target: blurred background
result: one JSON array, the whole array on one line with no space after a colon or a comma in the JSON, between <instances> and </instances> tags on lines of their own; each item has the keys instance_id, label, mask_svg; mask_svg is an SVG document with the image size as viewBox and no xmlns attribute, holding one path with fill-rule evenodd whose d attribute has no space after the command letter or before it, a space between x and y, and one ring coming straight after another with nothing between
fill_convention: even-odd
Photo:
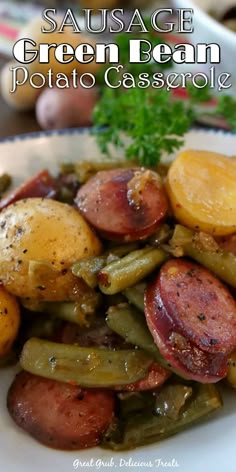
<instances>
[{"instance_id":1,"label":"blurred background","mask_svg":"<svg viewBox=\"0 0 236 472\"><path fill-rule=\"evenodd\" d=\"M217 42L223 48L221 69L225 71L229 69L233 76L233 85L236 85L236 72L234 62L232 58L236 51L236 1L230 0L222 0L217 6L215 0L171 0L156 1L142 0L54 0L22 1L16 0L0 1L0 139L18 134L34 132L44 129L65 128L92 125L92 112L99 97L99 90L94 89L88 90L78 90L76 94L66 91L67 95L57 90L51 91L45 90L39 94L27 86L19 88L19 92L15 94L9 94L10 82L9 67L12 60L12 46L19 37L30 37L40 43L40 26L43 20L34 20L41 15L42 9L46 7L53 8L63 11L69 7L73 8L73 12L79 16L80 8L124 8L128 10L138 7L144 11L153 11L159 7L165 8L169 6L184 7L194 7L195 11L194 21L196 30L190 39L181 34L181 41L176 37L176 33L168 36L169 43L189 41L194 43L201 42ZM98 73L96 65L92 63L91 72ZM71 41L63 34L63 43ZM211 119L205 120L205 124L212 125ZM53 41L52 35L49 35L48 43ZM63 72L64 65L60 65L59 71ZM82 40L75 35L77 42ZM97 36L90 41L97 41ZM47 42L45 36L43 42ZM167 34L163 40L167 39Z\"/></svg>"}]
</instances>

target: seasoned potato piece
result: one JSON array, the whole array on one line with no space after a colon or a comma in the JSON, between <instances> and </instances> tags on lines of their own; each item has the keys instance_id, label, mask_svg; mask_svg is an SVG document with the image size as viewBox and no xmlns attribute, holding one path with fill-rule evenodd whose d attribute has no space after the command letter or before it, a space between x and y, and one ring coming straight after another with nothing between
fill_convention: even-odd
<instances>
[{"instance_id":1,"label":"seasoned potato piece","mask_svg":"<svg viewBox=\"0 0 236 472\"><path fill-rule=\"evenodd\" d=\"M82 280L73 276L70 270L71 265L80 259L100 254L102 247L99 240L75 208L49 199L29 198L8 206L0 215L0 279L10 292L22 298L27 297L50 301L74 300L79 299L80 293L88 289Z\"/></svg>"},{"instance_id":2,"label":"seasoned potato piece","mask_svg":"<svg viewBox=\"0 0 236 472\"><path fill-rule=\"evenodd\" d=\"M0 358L8 354L15 339L17 335L20 323L20 312L18 303L15 297L6 291L4 287L0 285Z\"/></svg>"},{"instance_id":3,"label":"seasoned potato piece","mask_svg":"<svg viewBox=\"0 0 236 472\"><path fill-rule=\"evenodd\" d=\"M191 228L215 235L223 236L229 234L234 233L236 228L236 161L217 153L201 151L193 151L189 150L181 153L171 166L167 178L167 189L174 215L178 221Z\"/></svg>"}]
</instances>

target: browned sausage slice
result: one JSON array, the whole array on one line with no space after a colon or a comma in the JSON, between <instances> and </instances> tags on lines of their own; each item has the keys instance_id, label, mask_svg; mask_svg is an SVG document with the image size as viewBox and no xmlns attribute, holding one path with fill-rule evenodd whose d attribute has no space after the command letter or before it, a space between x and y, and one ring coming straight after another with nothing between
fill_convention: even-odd
<instances>
[{"instance_id":1,"label":"browned sausage slice","mask_svg":"<svg viewBox=\"0 0 236 472\"><path fill-rule=\"evenodd\" d=\"M164 306L174 323L178 328L187 338L196 343L198 347L206 351L229 353L236 347L236 304L228 289L210 272L206 269L199 265L182 259L174 259L169 261L162 267L157 283L157 287L159 294Z\"/></svg>"},{"instance_id":2,"label":"browned sausage slice","mask_svg":"<svg viewBox=\"0 0 236 472\"><path fill-rule=\"evenodd\" d=\"M148 326L163 356L175 368L185 376L203 382L209 382L218 380L226 375L227 367L227 356L236 348L236 305L227 288L207 270L198 265L182 259L173 259L164 265L155 281L149 285L145 297L145 310Z\"/></svg>"},{"instance_id":3,"label":"browned sausage slice","mask_svg":"<svg viewBox=\"0 0 236 472\"><path fill-rule=\"evenodd\" d=\"M80 387L42 378L23 371L17 375L9 391L8 395L7 404L9 412L16 424L22 428L40 442L52 448L67 450L77 450L92 447L98 444L101 440L103 434L107 429L113 419L114 411L114 393L110 391L82 389Z\"/></svg>"},{"instance_id":4,"label":"browned sausage slice","mask_svg":"<svg viewBox=\"0 0 236 472\"><path fill-rule=\"evenodd\" d=\"M120 241L133 241L145 238L154 233L157 228L167 213L168 207L167 198L159 176L155 172L142 168L135 168L133 169L119 169L99 172L84 185L79 190L76 199L76 203L80 211L87 221L99 231L102 235L108 239Z\"/></svg>"},{"instance_id":5,"label":"browned sausage slice","mask_svg":"<svg viewBox=\"0 0 236 472\"><path fill-rule=\"evenodd\" d=\"M146 377L134 383L122 386L117 386L116 385L115 390L122 391L144 391L153 389L161 387L170 376L171 372L166 369L162 367L157 363L153 363L149 368L149 372Z\"/></svg>"},{"instance_id":6,"label":"browned sausage slice","mask_svg":"<svg viewBox=\"0 0 236 472\"><path fill-rule=\"evenodd\" d=\"M151 288L147 291L146 300L146 318L148 326L159 349L163 357L180 376L203 383L213 383L218 381L225 377L227 373L227 359L225 355L220 353L216 353L212 354L205 352L192 343L175 329L168 318L168 316L163 307L158 309L156 304L152 305L153 297L153 293ZM156 319L155 314L157 309L161 311L161 316Z\"/></svg>"},{"instance_id":7,"label":"browned sausage slice","mask_svg":"<svg viewBox=\"0 0 236 472\"><path fill-rule=\"evenodd\" d=\"M52 176L49 174L48 170L45 169L40 172L25 182L17 188L4 197L0 202L0 210L17 201L27 198L39 197L46 198L54 198L56 194L56 183Z\"/></svg>"}]
</instances>

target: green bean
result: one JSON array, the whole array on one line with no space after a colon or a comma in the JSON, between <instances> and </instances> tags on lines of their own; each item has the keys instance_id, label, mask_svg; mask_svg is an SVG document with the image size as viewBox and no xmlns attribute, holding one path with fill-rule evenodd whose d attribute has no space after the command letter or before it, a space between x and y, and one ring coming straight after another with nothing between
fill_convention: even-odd
<instances>
[{"instance_id":1,"label":"green bean","mask_svg":"<svg viewBox=\"0 0 236 472\"><path fill-rule=\"evenodd\" d=\"M126 419L128 415L142 411L145 409L149 409L153 410L155 406L156 397L154 394L153 390L148 390L146 391L120 392L117 395L119 402L118 406L119 416L120 419Z\"/></svg>"},{"instance_id":2,"label":"green bean","mask_svg":"<svg viewBox=\"0 0 236 472\"><path fill-rule=\"evenodd\" d=\"M84 387L111 387L117 385L123 385L135 382L141 379L147 375L149 367L153 361L146 353L140 350L124 350L116 351L94 348L83 348L73 345L67 345L41 340L37 338L31 338L24 346L21 356L20 362L23 369L33 374L64 382L72 382Z\"/></svg>"},{"instance_id":3,"label":"green bean","mask_svg":"<svg viewBox=\"0 0 236 472\"><path fill-rule=\"evenodd\" d=\"M100 270L105 267L106 263L106 256L100 256L98 257L94 257L90 259L84 260L78 262L72 266L72 273L76 276L82 278L89 287L94 288L97 286L97 275Z\"/></svg>"},{"instance_id":4,"label":"green bean","mask_svg":"<svg viewBox=\"0 0 236 472\"><path fill-rule=\"evenodd\" d=\"M144 293L146 286L145 282L141 284L139 284L133 287L128 288L123 291L124 294L130 303L132 304L141 311L144 311Z\"/></svg>"},{"instance_id":5,"label":"green bean","mask_svg":"<svg viewBox=\"0 0 236 472\"><path fill-rule=\"evenodd\" d=\"M110 170L122 167L131 167L136 164L131 161L123 160L97 160L91 161L79 161L73 164L67 163L61 165L60 168L62 173L65 174L75 173L80 183L83 184L98 172L106 170Z\"/></svg>"},{"instance_id":6,"label":"green bean","mask_svg":"<svg viewBox=\"0 0 236 472\"><path fill-rule=\"evenodd\" d=\"M119 402L119 415L121 419L125 419L133 413L148 410L162 416L166 416L175 420L179 417L181 410L193 393L193 389L191 385L186 385L178 383L167 384L159 390L139 392L122 392L118 394Z\"/></svg>"},{"instance_id":7,"label":"green bean","mask_svg":"<svg viewBox=\"0 0 236 472\"><path fill-rule=\"evenodd\" d=\"M10 175L5 173L0 176L0 196L9 188L12 182L12 179Z\"/></svg>"},{"instance_id":8,"label":"green bean","mask_svg":"<svg viewBox=\"0 0 236 472\"><path fill-rule=\"evenodd\" d=\"M89 287L94 288L98 285L97 277L98 272L111 262L115 261L121 257L125 256L125 255L134 250L139 246L135 243L131 243L133 244L128 244L120 246L114 247L107 251L101 256L91 258L82 260L78 262L72 266L72 273L76 276L82 278Z\"/></svg>"},{"instance_id":9,"label":"green bean","mask_svg":"<svg viewBox=\"0 0 236 472\"><path fill-rule=\"evenodd\" d=\"M108 309L106 320L107 323L110 328L122 337L129 343L139 347L145 351L157 362L163 367L174 373L179 377L184 378L182 374L172 367L162 356L153 340L153 338L147 326L144 315L134 307L132 307L126 303L122 303L119 305L113 306Z\"/></svg>"},{"instance_id":10,"label":"green bean","mask_svg":"<svg viewBox=\"0 0 236 472\"><path fill-rule=\"evenodd\" d=\"M166 224L164 224L148 239L148 243L152 246L154 246L158 247L162 244L167 243L168 241L171 237L173 233L173 232L172 228L168 225Z\"/></svg>"},{"instance_id":11,"label":"green bean","mask_svg":"<svg viewBox=\"0 0 236 472\"><path fill-rule=\"evenodd\" d=\"M81 325L89 325L90 318L94 315L101 302L101 295L95 292L90 294L84 294L84 297L82 297L80 302L38 302L40 301L29 299L31 300L23 299L21 301L23 306L31 311L45 313L53 317L66 321L74 323Z\"/></svg>"},{"instance_id":12,"label":"green bean","mask_svg":"<svg viewBox=\"0 0 236 472\"><path fill-rule=\"evenodd\" d=\"M125 450L152 443L168 437L178 432L208 416L222 407L222 399L215 385L205 384L196 384L192 387L193 391L192 396L188 387L188 395L183 389L183 394L187 402L182 399L182 406L180 411L178 402L177 410L173 416L173 398L171 404L172 413L169 415L168 405L166 405L166 409L154 411L147 408L142 411L128 415L126 419L121 420L120 424L117 424L117 429L119 429L119 433L114 429L109 436L105 435L103 446L115 450ZM167 394L168 385L162 389L163 399ZM176 389L180 387L173 385L172 392L172 398Z\"/></svg>"},{"instance_id":13,"label":"green bean","mask_svg":"<svg viewBox=\"0 0 236 472\"><path fill-rule=\"evenodd\" d=\"M171 241L171 245L178 248L179 247L183 250L183 254L192 258L204 266L225 282L236 288L236 256L229 252L218 248L212 250L204 247L200 239L199 234L181 225L176 225L174 233Z\"/></svg>"},{"instance_id":14,"label":"green bean","mask_svg":"<svg viewBox=\"0 0 236 472\"><path fill-rule=\"evenodd\" d=\"M193 395L193 389L189 384L188 386L181 384L171 384L164 387L157 395L155 400L155 404L153 408L157 415L166 416L174 420L177 420L180 414L181 410L184 406L189 398Z\"/></svg>"},{"instance_id":15,"label":"green bean","mask_svg":"<svg viewBox=\"0 0 236 472\"><path fill-rule=\"evenodd\" d=\"M134 243L136 242L132 243L121 245L111 247L110 249L105 252L105 253L107 260L107 264L110 262L112 262L112 259L111 261L109 260L113 258L111 257L117 258L115 257L120 258L127 255L132 252L138 249L138 243Z\"/></svg>"},{"instance_id":16,"label":"green bean","mask_svg":"<svg viewBox=\"0 0 236 472\"><path fill-rule=\"evenodd\" d=\"M159 351L147 326L144 315L138 311L133 307L127 304L120 304L120 305L109 308L107 314L106 321L110 329L111 329L125 339L125 341L129 343L139 347L148 352L155 360L159 362L162 366L167 367L168 364L166 362L162 357Z\"/></svg>"},{"instance_id":17,"label":"green bean","mask_svg":"<svg viewBox=\"0 0 236 472\"><path fill-rule=\"evenodd\" d=\"M114 294L119 292L138 283L162 264L168 257L167 253L161 249L147 247L143 249L137 250L132 252L118 261L113 262L100 271L98 275L99 287L102 292L106 294Z\"/></svg>"}]
</instances>

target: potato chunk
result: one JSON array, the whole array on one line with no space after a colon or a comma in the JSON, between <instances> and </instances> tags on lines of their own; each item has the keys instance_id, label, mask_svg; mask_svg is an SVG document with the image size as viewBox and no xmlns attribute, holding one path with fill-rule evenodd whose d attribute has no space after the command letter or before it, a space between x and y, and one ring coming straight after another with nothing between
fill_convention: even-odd
<instances>
[{"instance_id":1,"label":"potato chunk","mask_svg":"<svg viewBox=\"0 0 236 472\"><path fill-rule=\"evenodd\" d=\"M170 168L167 179L167 190L174 215L179 222L191 228L209 233L216 236L231 234L236 231L236 161L219 154L211 152L195 151L190 150L181 153L173 163Z\"/></svg>"},{"instance_id":2,"label":"potato chunk","mask_svg":"<svg viewBox=\"0 0 236 472\"><path fill-rule=\"evenodd\" d=\"M22 298L27 297L50 301L76 300L87 288L83 281L73 276L70 269L71 265L80 259L101 254L102 246L99 240L76 209L68 205L48 199L29 198L8 206L0 215L0 279L9 292Z\"/></svg>"}]
</instances>

